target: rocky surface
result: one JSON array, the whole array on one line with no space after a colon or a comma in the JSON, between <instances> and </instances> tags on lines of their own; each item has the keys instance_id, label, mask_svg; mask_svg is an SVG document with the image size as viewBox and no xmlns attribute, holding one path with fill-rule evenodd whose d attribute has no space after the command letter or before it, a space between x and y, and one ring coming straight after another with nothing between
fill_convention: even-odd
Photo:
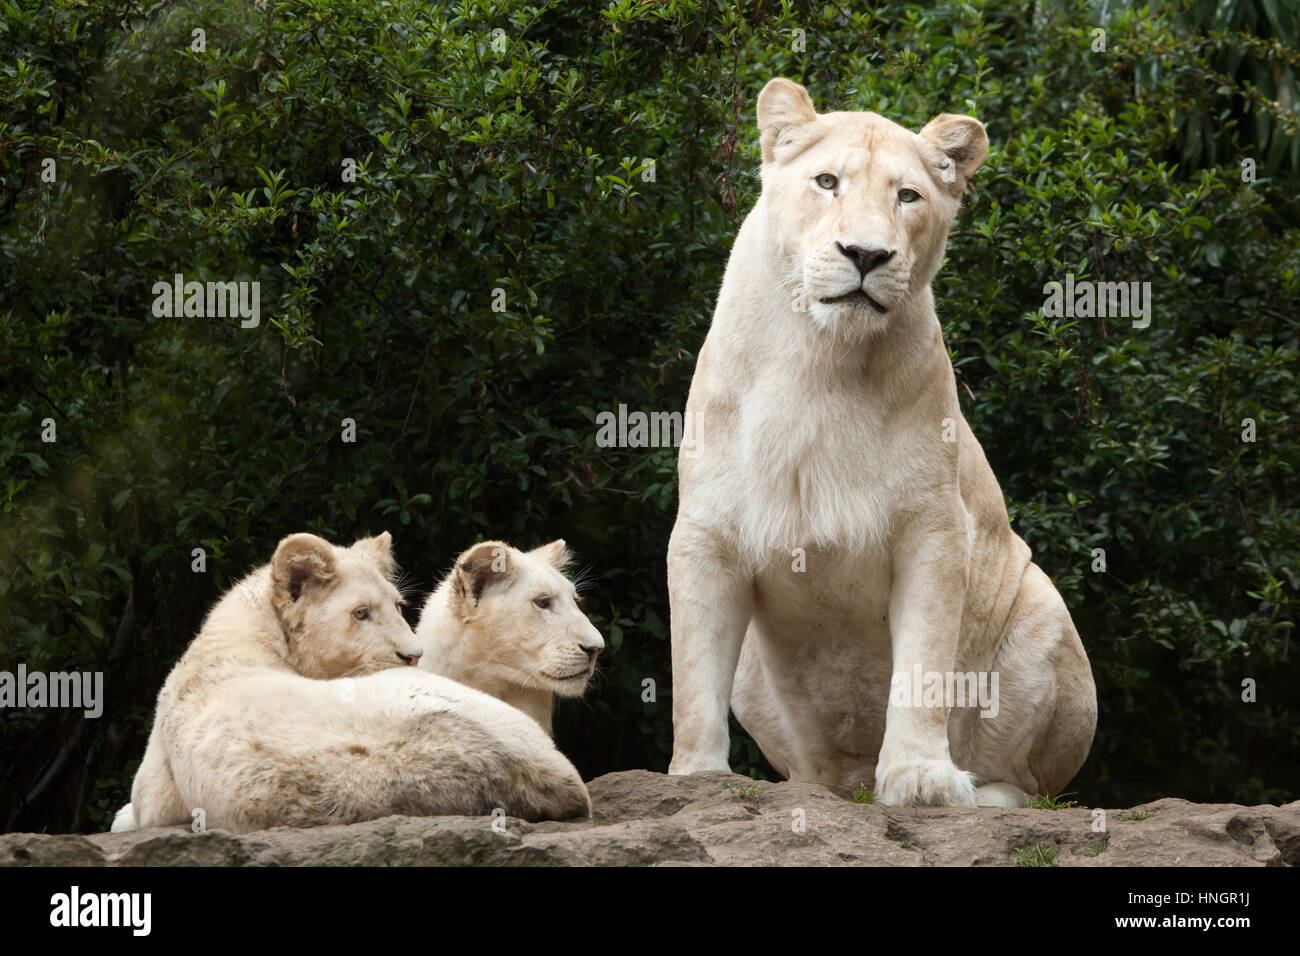
<instances>
[{"instance_id":1,"label":"rocky surface","mask_svg":"<svg viewBox=\"0 0 1300 956\"><path fill-rule=\"evenodd\" d=\"M1300 864L1300 800L1280 807L1197 804L1171 797L1128 810L1105 810L1105 832L1094 832L1095 811L1089 809L1029 810L942 808L897 808L854 802L851 794L807 784L758 782L724 772L673 778L644 770L604 775L589 784L594 809L592 821L532 824L509 818L497 833L487 817L391 817L359 824L302 829L278 828L236 836L218 830L197 834L180 827L88 836L20 833L0 835L0 865L150 866L155 865L824 865L1010 865L1103 866L1156 865L1279 866Z\"/></svg>"}]
</instances>

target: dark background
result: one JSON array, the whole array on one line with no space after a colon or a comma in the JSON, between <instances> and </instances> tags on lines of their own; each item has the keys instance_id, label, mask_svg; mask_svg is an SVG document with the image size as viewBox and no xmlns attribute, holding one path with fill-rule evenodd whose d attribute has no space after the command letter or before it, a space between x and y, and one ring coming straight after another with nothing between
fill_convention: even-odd
<instances>
[{"instance_id":1,"label":"dark background","mask_svg":"<svg viewBox=\"0 0 1300 956\"><path fill-rule=\"evenodd\" d=\"M1270 0L1157 4L1143 17L1122 3L781 4L627 0L549 3L304 0L84 4L8 2L0 23L0 670L103 670L107 710L97 721L66 710L0 711L0 827L56 831L103 829L128 795L161 682L224 587L268 558L281 536L307 529L342 543L389 528L417 598L479 537L502 537L523 548L564 536L591 574L585 606L610 645L587 699L560 706L556 739L586 777L621 768L665 769L671 749L669 636L663 557L675 509L675 450L597 447L595 415L605 409L680 411L735 229L758 193L754 97L774 74L803 81L821 109L873 109L916 130L939 111L970 113L987 123L992 143L934 289L966 414L1005 490L1013 523L1064 595L1095 667L1101 715L1092 755L1070 789L1087 805L1125 806L1161 795L1249 802L1290 800L1300 791L1298 667L1290 642L1300 596L1299 386L1300 256L1297 14ZM179 272L198 280L260 280L262 326L246 331L234 319L154 319L152 285ZM1044 319L1043 284L1065 277L1153 283L1155 315L1148 330L1117 319ZM765 774L755 746L737 732L732 766ZM192 548L207 549L207 573L191 572ZM658 703L641 701L643 679L657 681ZM356 420L357 442L340 441L342 419ZM41 442L43 419L55 419L58 442ZM342 181L343 159L360 163L356 183ZM1093 548L1105 548L1107 572L1091 571ZM1257 442L1241 441L1244 418L1256 421ZM57 181L42 182L43 159L56 160ZM1257 702L1241 701L1246 678L1257 682Z\"/></svg>"}]
</instances>

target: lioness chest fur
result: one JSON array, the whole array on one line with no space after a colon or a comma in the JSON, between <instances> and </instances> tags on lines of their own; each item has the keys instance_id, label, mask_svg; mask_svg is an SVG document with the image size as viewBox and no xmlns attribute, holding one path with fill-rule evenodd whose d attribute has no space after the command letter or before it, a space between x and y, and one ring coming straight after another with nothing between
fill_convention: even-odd
<instances>
[{"instance_id":1,"label":"lioness chest fur","mask_svg":"<svg viewBox=\"0 0 1300 956\"><path fill-rule=\"evenodd\" d=\"M882 803L969 805L978 802L1022 803L1027 792L1057 792L1074 775L1090 748L1096 718L1095 691L1086 655L1061 598L1009 524L1001 491L960 409L930 290L964 187L987 153L985 129L971 117L940 115L916 135L871 112L817 114L804 88L777 78L759 96L763 192L736 239L688 399L687 413L697 424L697 446L679 458L680 502L668 554L673 666L674 774L728 767L727 704L779 772L796 779L873 787ZM997 699L954 699L950 687L970 687L969 674ZM932 688L936 679L945 691L938 700L916 688Z\"/></svg>"},{"instance_id":2,"label":"lioness chest fur","mask_svg":"<svg viewBox=\"0 0 1300 956\"><path fill-rule=\"evenodd\" d=\"M589 798L579 775L532 719L493 697L414 667L421 649L397 607L401 597L392 582L391 540L386 533L342 549L308 533L284 538L270 564L251 573L223 596L163 685L146 753L133 783L132 800L113 821L115 831L201 820L205 827L241 832L279 825L300 826L355 822L395 814L487 814L498 808L529 820L589 815Z\"/></svg>"}]
</instances>

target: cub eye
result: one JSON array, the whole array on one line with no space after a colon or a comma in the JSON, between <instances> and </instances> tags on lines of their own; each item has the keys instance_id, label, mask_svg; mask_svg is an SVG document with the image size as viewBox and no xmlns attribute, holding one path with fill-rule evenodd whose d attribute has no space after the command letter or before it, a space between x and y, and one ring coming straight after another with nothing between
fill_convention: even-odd
<instances>
[{"instance_id":1,"label":"cub eye","mask_svg":"<svg viewBox=\"0 0 1300 956\"><path fill-rule=\"evenodd\" d=\"M546 609L550 608L552 602L550 596L540 596L533 599L534 605L540 609Z\"/></svg>"},{"instance_id":2,"label":"cub eye","mask_svg":"<svg viewBox=\"0 0 1300 956\"><path fill-rule=\"evenodd\" d=\"M905 188L899 191L898 197L900 202L909 204L919 201L921 197L917 191L909 188Z\"/></svg>"},{"instance_id":3,"label":"cub eye","mask_svg":"<svg viewBox=\"0 0 1300 956\"><path fill-rule=\"evenodd\" d=\"M359 621L364 621L368 619L370 615L369 609L366 607L358 607L353 612L353 617Z\"/></svg>"},{"instance_id":4,"label":"cub eye","mask_svg":"<svg viewBox=\"0 0 1300 956\"><path fill-rule=\"evenodd\" d=\"M816 184L823 189L828 190L832 190L838 185L838 178L832 174L824 173L815 178Z\"/></svg>"}]
</instances>

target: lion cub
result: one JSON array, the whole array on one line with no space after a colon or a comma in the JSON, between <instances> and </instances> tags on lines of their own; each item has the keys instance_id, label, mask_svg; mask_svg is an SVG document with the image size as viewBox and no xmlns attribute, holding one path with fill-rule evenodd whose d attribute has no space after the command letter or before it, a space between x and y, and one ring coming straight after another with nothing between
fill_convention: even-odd
<instances>
[{"instance_id":1,"label":"lion cub","mask_svg":"<svg viewBox=\"0 0 1300 956\"><path fill-rule=\"evenodd\" d=\"M415 632L422 651L420 667L486 692L530 715L550 734L554 696L579 697L584 692L605 641L579 608L576 587L562 572L572 558L563 540L557 540L526 553L499 541L482 542L461 554L453 570L426 602Z\"/></svg>"},{"instance_id":2,"label":"lion cub","mask_svg":"<svg viewBox=\"0 0 1300 956\"><path fill-rule=\"evenodd\" d=\"M271 562L243 578L217 604L161 689L152 733L128 803L116 816L113 831L202 820L204 827L243 832L279 825L302 826L355 822L396 814L485 814L497 809L531 820L589 815L590 801L578 773L534 722L497 699L416 668L420 647L401 612L388 533L343 548L310 534L294 534L280 541Z\"/></svg>"}]
</instances>

